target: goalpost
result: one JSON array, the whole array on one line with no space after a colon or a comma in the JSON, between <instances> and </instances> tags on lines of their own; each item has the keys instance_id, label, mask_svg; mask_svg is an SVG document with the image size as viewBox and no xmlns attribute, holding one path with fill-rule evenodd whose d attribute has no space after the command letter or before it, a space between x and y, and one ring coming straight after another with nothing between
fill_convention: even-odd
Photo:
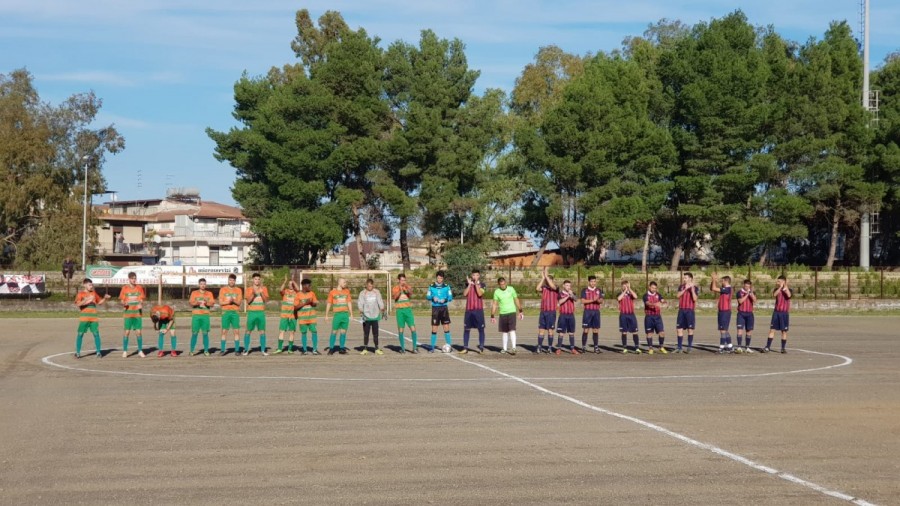
<instances>
[{"instance_id":1,"label":"goalpost","mask_svg":"<svg viewBox=\"0 0 900 506\"><path fill-rule=\"evenodd\" d=\"M354 305L359 292L365 287L365 283L368 278L373 278L374 286L380 290L384 290L382 294L388 314L392 313L393 301L391 294L392 284L391 272L384 270L302 270L298 269L295 273L294 279L298 284L305 278L312 280L312 288L323 300L329 291L337 286L338 279L343 278L347 280L349 290L353 295Z\"/></svg>"}]
</instances>

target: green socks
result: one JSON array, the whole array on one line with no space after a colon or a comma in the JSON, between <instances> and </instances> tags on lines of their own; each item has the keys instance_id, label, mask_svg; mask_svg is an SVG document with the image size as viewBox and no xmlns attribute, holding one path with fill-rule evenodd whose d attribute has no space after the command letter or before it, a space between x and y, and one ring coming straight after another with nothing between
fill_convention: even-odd
<instances>
[{"instance_id":1,"label":"green socks","mask_svg":"<svg viewBox=\"0 0 900 506\"><path fill-rule=\"evenodd\" d=\"M226 350L226 341L225 339L221 339L220 344L220 353L224 353Z\"/></svg>"},{"instance_id":2,"label":"green socks","mask_svg":"<svg viewBox=\"0 0 900 506\"><path fill-rule=\"evenodd\" d=\"M250 341L250 335L248 332L244 337L244 341L243 350L245 351L249 351Z\"/></svg>"},{"instance_id":3,"label":"green socks","mask_svg":"<svg viewBox=\"0 0 900 506\"><path fill-rule=\"evenodd\" d=\"M203 336L203 341L204 353L209 353L209 337L208 333L204 333Z\"/></svg>"},{"instance_id":4,"label":"green socks","mask_svg":"<svg viewBox=\"0 0 900 506\"><path fill-rule=\"evenodd\" d=\"M266 336L263 332L261 335L260 333L260 351L264 353L268 350L265 349L267 348L266 343Z\"/></svg>"},{"instance_id":5,"label":"green socks","mask_svg":"<svg viewBox=\"0 0 900 506\"><path fill-rule=\"evenodd\" d=\"M137 338L137 346L139 351L142 351L143 347L142 345L143 343L142 334L139 334Z\"/></svg>"},{"instance_id":6,"label":"green socks","mask_svg":"<svg viewBox=\"0 0 900 506\"><path fill-rule=\"evenodd\" d=\"M157 349L158 351L162 351L164 346L164 338L165 334L164 332L160 332L158 336L158 344Z\"/></svg>"},{"instance_id":7,"label":"green socks","mask_svg":"<svg viewBox=\"0 0 900 506\"><path fill-rule=\"evenodd\" d=\"M177 338L175 334L173 333L170 339L171 343L171 350L174 352L176 350L177 344Z\"/></svg>"},{"instance_id":8,"label":"green socks","mask_svg":"<svg viewBox=\"0 0 900 506\"><path fill-rule=\"evenodd\" d=\"M346 333L344 333L340 335L340 348L343 349L345 348L346 340Z\"/></svg>"},{"instance_id":9,"label":"green socks","mask_svg":"<svg viewBox=\"0 0 900 506\"><path fill-rule=\"evenodd\" d=\"M128 348L129 341L129 337L125 336L124 338L123 336L123 351L127 352Z\"/></svg>"},{"instance_id":10,"label":"green socks","mask_svg":"<svg viewBox=\"0 0 900 506\"><path fill-rule=\"evenodd\" d=\"M312 332L312 346L314 350L318 348L318 336L317 332Z\"/></svg>"},{"instance_id":11,"label":"green socks","mask_svg":"<svg viewBox=\"0 0 900 506\"><path fill-rule=\"evenodd\" d=\"M414 350L417 349L417 333L418 332L415 331L411 332L412 342L413 348Z\"/></svg>"},{"instance_id":12,"label":"green socks","mask_svg":"<svg viewBox=\"0 0 900 506\"><path fill-rule=\"evenodd\" d=\"M75 347L75 351L77 355L80 355L82 344L83 338L83 334L82 333L78 334L77 334Z\"/></svg>"},{"instance_id":13,"label":"green socks","mask_svg":"<svg viewBox=\"0 0 900 506\"><path fill-rule=\"evenodd\" d=\"M277 349L279 349L279 350L283 348L283 339L279 338L278 341Z\"/></svg>"},{"instance_id":14,"label":"green socks","mask_svg":"<svg viewBox=\"0 0 900 506\"><path fill-rule=\"evenodd\" d=\"M193 333L192 332L191 337L189 350L192 355L194 353L198 336L198 334L197 333Z\"/></svg>"}]
</instances>

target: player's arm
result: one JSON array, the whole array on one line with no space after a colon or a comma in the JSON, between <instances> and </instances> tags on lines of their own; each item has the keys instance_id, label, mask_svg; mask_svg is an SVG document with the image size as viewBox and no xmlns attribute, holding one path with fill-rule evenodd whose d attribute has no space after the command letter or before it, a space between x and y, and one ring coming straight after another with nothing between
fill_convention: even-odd
<instances>
[{"instance_id":1,"label":"player's arm","mask_svg":"<svg viewBox=\"0 0 900 506\"><path fill-rule=\"evenodd\" d=\"M324 318L327 319L329 318L329 314L331 310L332 306L332 303L330 297L329 300L326 304L326 308Z\"/></svg>"},{"instance_id":2,"label":"player's arm","mask_svg":"<svg viewBox=\"0 0 900 506\"><path fill-rule=\"evenodd\" d=\"M792 296L792 291L788 286L786 280L785 283L782 289L783 292L787 298L791 298Z\"/></svg>"},{"instance_id":3,"label":"player's arm","mask_svg":"<svg viewBox=\"0 0 900 506\"><path fill-rule=\"evenodd\" d=\"M268 302L269 300L269 295L268 291L266 287L263 287L261 295L264 304Z\"/></svg>"},{"instance_id":4,"label":"player's arm","mask_svg":"<svg viewBox=\"0 0 900 506\"><path fill-rule=\"evenodd\" d=\"M288 277L286 274L285 276L279 290L281 292L283 292L288 282Z\"/></svg>"},{"instance_id":5,"label":"player's arm","mask_svg":"<svg viewBox=\"0 0 900 506\"><path fill-rule=\"evenodd\" d=\"M445 303L449 303L453 301L453 294L452 290L448 285L446 292L447 293L446 298L444 301Z\"/></svg>"},{"instance_id":6,"label":"player's arm","mask_svg":"<svg viewBox=\"0 0 900 506\"><path fill-rule=\"evenodd\" d=\"M698 288L694 286L692 286L690 290L690 294L691 298L695 303L698 297Z\"/></svg>"},{"instance_id":7,"label":"player's arm","mask_svg":"<svg viewBox=\"0 0 900 506\"><path fill-rule=\"evenodd\" d=\"M522 306L520 301L518 297L514 297L514 302L517 308L519 315L520 319L524 319L524 314Z\"/></svg>"},{"instance_id":8,"label":"player's arm","mask_svg":"<svg viewBox=\"0 0 900 506\"><path fill-rule=\"evenodd\" d=\"M743 296L739 296L738 299L738 304L741 304L745 302L751 296L751 292L746 292Z\"/></svg>"},{"instance_id":9,"label":"player's arm","mask_svg":"<svg viewBox=\"0 0 900 506\"><path fill-rule=\"evenodd\" d=\"M755 303L757 299L757 298L754 292L751 290L748 295L753 303Z\"/></svg>"},{"instance_id":10,"label":"player's arm","mask_svg":"<svg viewBox=\"0 0 900 506\"><path fill-rule=\"evenodd\" d=\"M351 320L354 318L353 313L353 307L352 303L347 305L348 309L349 317Z\"/></svg>"},{"instance_id":11,"label":"player's arm","mask_svg":"<svg viewBox=\"0 0 900 506\"><path fill-rule=\"evenodd\" d=\"M464 297L468 297L468 295L470 292L474 284L472 280L468 275L466 280L467 282L465 289L464 287L463 295Z\"/></svg>"},{"instance_id":12,"label":"player's arm","mask_svg":"<svg viewBox=\"0 0 900 506\"><path fill-rule=\"evenodd\" d=\"M485 286L484 284L479 282L475 284L475 287L476 293L479 297L483 297L485 292Z\"/></svg>"},{"instance_id":13,"label":"player's arm","mask_svg":"<svg viewBox=\"0 0 900 506\"><path fill-rule=\"evenodd\" d=\"M687 289L687 285L681 285L677 291L677 293L676 297L680 299Z\"/></svg>"},{"instance_id":14,"label":"player's arm","mask_svg":"<svg viewBox=\"0 0 900 506\"><path fill-rule=\"evenodd\" d=\"M628 296L629 291L627 288L621 292L617 297L617 301L621 301L623 299L627 296Z\"/></svg>"},{"instance_id":15,"label":"player's arm","mask_svg":"<svg viewBox=\"0 0 900 506\"><path fill-rule=\"evenodd\" d=\"M718 285L718 282L717 273L713 273L711 277L710 290L714 292L720 293L721 291Z\"/></svg>"},{"instance_id":16,"label":"player's arm","mask_svg":"<svg viewBox=\"0 0 900 506\"><path fill-rule=\"evenodd\" d=\"M498 307L498 303L496 298L495 297L492 301L491 306L491 317L492 321L494 319L497 312Z\"/></svg>"},{"instance_id":17,"label":"player's arm","mask_svg":"<svg viewBox=\"0 0 900 506\"><path fill-rule=\"evenodd\" d=\"M595 301L592 299L587 299L586 297L587 293L586 289L583 289L581 293L581 297L580 297L579 301L583 304L593 303Z\"/></svg>"}]
</instances>

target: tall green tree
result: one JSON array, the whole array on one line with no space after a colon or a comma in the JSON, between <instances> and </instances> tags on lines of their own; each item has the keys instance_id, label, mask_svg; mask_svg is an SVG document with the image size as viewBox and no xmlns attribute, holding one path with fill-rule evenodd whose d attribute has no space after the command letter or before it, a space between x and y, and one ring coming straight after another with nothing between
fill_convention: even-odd
<instances>
[{"instance_id":1,"label":"tall green tree","mask_svg":"<svg viewBox=\"0 0 900 506\"><path fill-rule=\"evenodd\" d=\"M881 98L878 125L874 130L875 142L872 160L871 173L874 180L880 182L886 189L879 220L880 234L874 238L876 246L873 251L882 265L897 265L900 261L900 53L893 53L887 57L883 65L874 73L872 83L873 89L879 90Z\"/></svg>"}]
</instances>

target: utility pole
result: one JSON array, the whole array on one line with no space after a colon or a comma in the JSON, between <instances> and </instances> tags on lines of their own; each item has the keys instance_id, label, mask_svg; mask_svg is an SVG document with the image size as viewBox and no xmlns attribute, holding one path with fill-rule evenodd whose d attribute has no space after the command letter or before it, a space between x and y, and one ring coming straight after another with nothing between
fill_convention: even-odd
<instances>
[{"instance_id":1,"label":"utility pole","mask_svg":"<svg viewBox=\"0 0 900 506\"><path fill-rule=\"evenodd\" d=\"M869 44L870 30L870 0L861 0L863 37L863 76L862 105L865 110L871 112L872 106L870 96ZM859 265L864 271L869 271L870 261L870 242L871 238L870 227L870 217L868 208L861 211Z\"/></svg>"}]
</instances>

